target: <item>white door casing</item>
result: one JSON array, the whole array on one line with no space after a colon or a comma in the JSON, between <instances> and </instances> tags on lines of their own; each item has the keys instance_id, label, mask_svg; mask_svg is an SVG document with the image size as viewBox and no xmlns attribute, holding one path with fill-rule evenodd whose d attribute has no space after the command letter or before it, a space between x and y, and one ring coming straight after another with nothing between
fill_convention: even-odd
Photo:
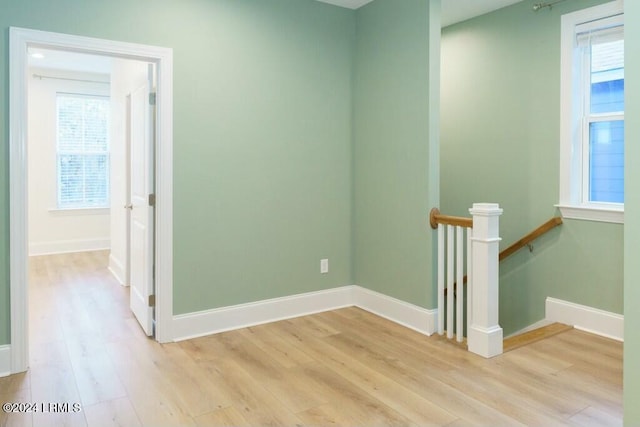
<instances>
[{"instance_id":1,"label":"white door casing","mask_svg":"<svg viewBox=\"0 0 640 427\"><path fill-rule=\"evenodd\" d=\"M154 225L154 209L149 200L150 196L154 191L153 174L153 130L152 125L154 121L152 117L153 111L149 104L150 84L145 84L132 92L129 96L129 154L130 200L128 206L130 210L129 252L130 278L130 307L145 333L149 336L153 335L153 309L148 298L154 293L153 279Z\"/></svg>"},{"instance_id":2,"label":"white door casing","mask_svg":"<svg viewBox=\"0 0 640 427\"><path fill-rule=\"evenodd\" d=\"M156 290L156 339L161 342L173 341L172 325L173 321L173 228L172 184L173 168L173 54L173 49L86 37L10 27L9 101L10 225L10 264L11 374L28 370L28 289L27 270L28 266L27 235L27 111L28 48L32 46L139 60L155 64L157 72L157 88L156 109L157 113L155 165L155 188L156 200L155 230L156 247L153 255Z\"/></svg>"}]
</instances>

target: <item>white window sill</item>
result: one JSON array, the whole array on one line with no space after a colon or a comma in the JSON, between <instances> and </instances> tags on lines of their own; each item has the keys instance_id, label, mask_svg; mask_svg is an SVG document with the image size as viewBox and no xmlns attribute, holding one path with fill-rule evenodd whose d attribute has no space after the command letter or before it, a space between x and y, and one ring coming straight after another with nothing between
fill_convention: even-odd
<instances>
[{"instance_id":1,"label":"white window sill","mask_svg":"<svg viewBox=\"0 0 640 427\"><path fill-rule=\"evenodd\" d=\"M52 215L61 216L67 216L90 215L108 215L110 212L110 208L106 207L107 208L66 208L62 209L58 208L52 208L48 210Z\"/></svg>"},{"instance_id":2,"label":"white window sill","mask_svg":"<svg viewBox=\"0 0 640 427\"><path fill-rule=\"evenodd\" d=\"M615 205L609 206L605 205L601 206L594 206L574 205L558 204L554 206L561 210L562 218L595 221L602 222L617 223L624 224L624 207Z\"/></svg>"}]
</instances>

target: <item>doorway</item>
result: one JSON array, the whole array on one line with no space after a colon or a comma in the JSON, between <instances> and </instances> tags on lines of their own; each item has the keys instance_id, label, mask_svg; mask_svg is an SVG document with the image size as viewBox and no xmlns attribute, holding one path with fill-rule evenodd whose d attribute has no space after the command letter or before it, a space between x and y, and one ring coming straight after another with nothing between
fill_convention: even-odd
<instances>
[{"instance_id":1,"label":"doorway","mask_svg":"<svg viewBox=\"0 0 640 427\"><path fill-rule=\"evenodd\" d=\"M10 260L11 322L11 373L26 371L28 367L28 235L27 186L28 84L28 51L32 48L42 48L118 58L133 59L154 64L157 74L157 92L156 98L157 122L153 128L156 140L154 161L149 164L147 170L153 174L155 189L152 195L156 209L152 215L155 222L155 248L149 260L150 272L155 278L155 313L156 339L161 342L171 341L172 299L172 85L172 53L171 49L17 28L10 28Z\"/></svg>"},{"instance_id":2,"label":"doorway","mask_svg":"<svg viewBox=\"0 0 640 427\"><path fill-rule=\"evenodd\" d=\"M146 335L153 334L153 308L149 306L149 296L154 294L151 274L153 247L153 208L147 204L147 196L153 193L153 138L154 108L148 103L155 88L155 65L140 61L33 47L29 52L28 97L28 204L29 256L109 250L108 261L105 265L122 285L130 286L130 306Z\"/></svg>"}]
</instances>

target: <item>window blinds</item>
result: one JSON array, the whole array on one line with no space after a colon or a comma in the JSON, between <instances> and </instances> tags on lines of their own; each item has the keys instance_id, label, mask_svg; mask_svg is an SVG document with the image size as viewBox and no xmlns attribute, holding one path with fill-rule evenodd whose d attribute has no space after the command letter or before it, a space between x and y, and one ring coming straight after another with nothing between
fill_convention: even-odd
<instances>
[{"instance_id":1,"label":"window blinds","mask_svg":"<svg viewBox=\"0 0 640 427\"><path fill-rule=\"evenodd\" d=\"M109 145L108 141L109 109L109 99L106 97L58 93L57 98L57 147L58 189L57 200L59 209L109 207Z\"/></svg>"}]
</instances>

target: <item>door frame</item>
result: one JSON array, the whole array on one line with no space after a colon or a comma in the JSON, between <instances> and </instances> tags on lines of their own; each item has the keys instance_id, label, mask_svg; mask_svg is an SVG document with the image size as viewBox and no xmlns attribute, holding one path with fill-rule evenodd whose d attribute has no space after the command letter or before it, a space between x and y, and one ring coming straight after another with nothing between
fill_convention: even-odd
<instances>
[{"instance_id":1,"label":"door frame","mask_svg":"<svg viewBox=\"0 0 640 427\"><path fill-rule=\"evenodd\" d=\"M151 62L157 65L157 92L156 105L157 111L156 134L155 183L156 204L155 215L155 250L154 267L156 298L156 340L160 342L172 342L173 300L173 106L173 49L14 27L10 27L9 113L10 205L10 264L11 374L28 370L28 267L27 146L28 104L27 98L28 80L28 47L49 48Z\"/></svg>"}]
</instances>

